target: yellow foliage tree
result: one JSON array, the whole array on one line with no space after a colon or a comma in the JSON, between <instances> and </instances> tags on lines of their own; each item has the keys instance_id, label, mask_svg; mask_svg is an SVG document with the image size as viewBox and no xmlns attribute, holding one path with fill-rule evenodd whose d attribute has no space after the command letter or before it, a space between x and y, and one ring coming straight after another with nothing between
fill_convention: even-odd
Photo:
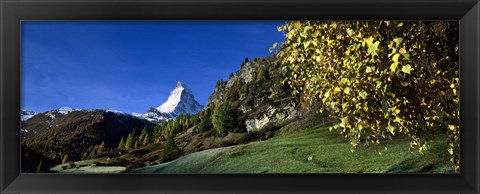
<instances>
[{"instance_id":1,"label":"yellow foliage tree","mask_svg":"<svg viewBox=\"0 0 480 194\"><path fill-rule=\"evenodd\" d=\"M65 154L62 160L62 164L66 164L70 161L68 156L69 155Z\"/></svg>"},{"instance_id":2,"label":"yellow foliage tree","mask_svg":"<svg viewBox=\"0 0 480 194\"><path fill-rule=\"evenodd\" d=\"M369 143L377 145L384 139L390 139L397 135L405 135L411 138L410 149L417 149L420 153L428 149L428 141L437 130L449 133L449 146L447 151L452 155L451 161L455 164L455 171L459 171L459 97L458 22L447 22L437 21L433 22L415 21L408 22L394 21L293 21L279 27L279 31L284 32L286 40L278 45L276 56L281 60L281 71L285 78L281 81L288 83L293 89L293 94L302 93L306 101L311 103L321 101L323 105L322 111L326 111L340 122L332 128L339 128L344 136L350 140L352 146L355 147L361 143Z\"/></svg>"}]
</instances>

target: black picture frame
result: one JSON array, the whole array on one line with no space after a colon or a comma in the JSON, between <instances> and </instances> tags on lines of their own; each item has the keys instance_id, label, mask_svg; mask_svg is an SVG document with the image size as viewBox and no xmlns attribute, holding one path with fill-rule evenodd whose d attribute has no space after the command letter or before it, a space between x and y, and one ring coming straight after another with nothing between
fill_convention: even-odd
<instances>
[{"instance_id":1,"label":"black picture frame","mask_svg":"<svg viewBox=\"0 0 480 194\"><path fill-rule=\"evenodd\" d=\"M135 0L60 0L0 0L0 20L1 24L0 45L0 74L0 193L7 193L479 193L479 164L480 78L480 4L478 0L298 0ZM19 126L20 120L20 22L24 20L274 20L378 20L460 20L460 70L461 158L461 174L226 174L192 175L130 174L20 174Z\"/></svg>"}]
</instances>

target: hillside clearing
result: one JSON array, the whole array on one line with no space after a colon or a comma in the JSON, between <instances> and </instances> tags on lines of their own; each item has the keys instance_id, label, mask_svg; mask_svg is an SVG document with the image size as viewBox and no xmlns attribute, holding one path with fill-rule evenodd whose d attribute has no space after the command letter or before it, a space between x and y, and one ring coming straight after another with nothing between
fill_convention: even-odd
<instances>
[{"instance_id":1,"label":"hillside clearing","mask_svg":"<svg viewBox=\"0 0 480 194\"><path fill-rule=\"evenodd\" d=\"M128 173L453 173L453 168L447 152L447 139L445 135L438 135L432 140L430 149L422 155L416 152L411 153L408 148L409 139L403 138L386 141L379 146L360 146L352 152L348 140L339 135L338 131L328 131L332 123L323 119L311 117L290 124L278 130L273 138L263 141L259 141L246 144L207 150L190 154L170 162L129 170Z\"/></svg>"}]
</instances>

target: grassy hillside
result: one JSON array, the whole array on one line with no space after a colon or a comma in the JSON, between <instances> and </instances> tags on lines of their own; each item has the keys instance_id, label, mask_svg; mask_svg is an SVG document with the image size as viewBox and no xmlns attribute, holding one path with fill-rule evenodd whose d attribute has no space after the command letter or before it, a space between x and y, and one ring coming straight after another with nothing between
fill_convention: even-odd
<instances>
[{"instance_id":1,"label":"grassy hillside","mask_svg":"<svg viewBox=\"0 0 480 194\"><path fill-rule=\"evenodd\" d=\"M329 127L333 123L326 120L311 117L290 124L278 130L273 138L267 140L254 142L247 144L214 149L193 153L170 162L132 170L128 172L141 173L385 173L404 173L408 172L429 173L452 173L452 164L448 162L449 156L447 152L446 136L442 135L436 136L431 143L431 149L422 155L416 152L410 153L408 149L409 140L405 138L395 139L391 141L386 141L380 146L361 146L351 152L350 145L347 140L340 135L338 131L329 131ZM384 150L386 145L388 149Z\"/></svg>"}]
</instances>

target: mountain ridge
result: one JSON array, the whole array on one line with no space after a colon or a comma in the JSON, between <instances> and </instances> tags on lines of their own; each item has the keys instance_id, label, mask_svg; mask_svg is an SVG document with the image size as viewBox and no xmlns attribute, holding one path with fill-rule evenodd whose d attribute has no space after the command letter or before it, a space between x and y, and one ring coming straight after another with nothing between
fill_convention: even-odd
<instances>
[{"instance_id":1,"label":"mountain ridge","mask_svg":"<svg viewBox=\"0 0 480 194\"><path fill-rule=\"evenodd\" d=\"M91 147L97 146L104 142L108 148L116 147L121 139L124 138L134 130L137 135L143 128L151 132L155 124L144 119L130 115L108 110L87 110L63 109L64 110L71 110L66 113L56 110L40 113L22 123L21 132L22 146L41 154L50 159L59 162L64 155L68 155L70 159L77 160L81 159L82 153Z\"/></svg>"}]
</instances>

